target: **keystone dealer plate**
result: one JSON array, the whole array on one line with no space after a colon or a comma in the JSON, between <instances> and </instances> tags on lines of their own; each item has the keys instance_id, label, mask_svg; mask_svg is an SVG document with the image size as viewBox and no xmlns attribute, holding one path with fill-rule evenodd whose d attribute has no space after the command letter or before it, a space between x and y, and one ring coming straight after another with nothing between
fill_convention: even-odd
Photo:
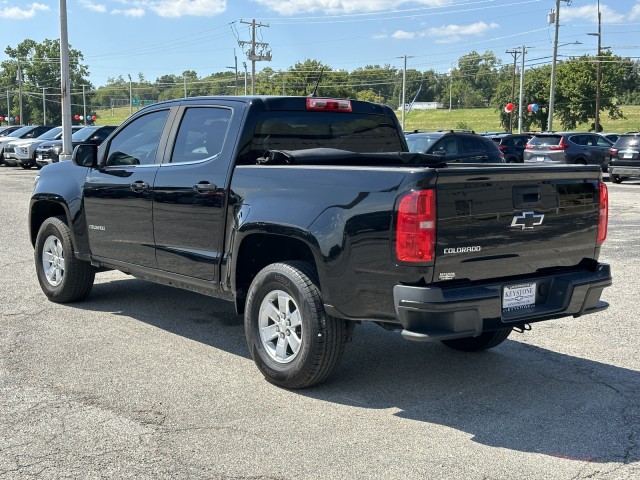
<instances>
[{"instance_id":1,"label":"keystone dealer plate","mask_svg":"<svg viewBox=\"0 0 640 480\"><path fill-rule=\"evenodd\" d=\"M503 288L502 303L502 307L504 311L511 311L525 308L533 306L535 304L536 290L536 282L526 283L506 286Z\"/></svg>"}]
</instances>

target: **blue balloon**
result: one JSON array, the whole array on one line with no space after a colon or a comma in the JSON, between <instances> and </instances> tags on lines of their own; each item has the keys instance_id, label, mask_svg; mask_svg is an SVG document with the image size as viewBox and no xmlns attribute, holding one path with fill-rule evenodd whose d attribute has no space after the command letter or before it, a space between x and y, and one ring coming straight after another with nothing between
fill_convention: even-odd
<instances>
[{"instance_id":1,"label":"blue balloon","mask_svg":"<svg viewBox=\"0 0 640 480\"><path fill-rule=\"evenodd\" d=\"M531 109L534 113L538 111L539 107L538 104L534 103L531 105Z\"/></svg>"}]
</instances>

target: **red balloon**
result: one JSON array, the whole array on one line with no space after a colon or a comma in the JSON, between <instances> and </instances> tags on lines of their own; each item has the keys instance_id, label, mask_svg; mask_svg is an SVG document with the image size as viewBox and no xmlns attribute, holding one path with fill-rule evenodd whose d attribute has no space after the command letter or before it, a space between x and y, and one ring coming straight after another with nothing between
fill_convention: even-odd
<instances>
[{"instance_id":1,"label":"red balloon","mask_svg":"<svg viewBox=\"0 0 640 480\"><path fill-rule=\"evenodd\" d=\"M511 103L506 104L505 109L506 112L509 113L513 111L515 106L514 105L514 104L510 102Z\"/></svg>"},{"instance_id":2,"label":"red balloon","mask_svg":"<svg viewBox=\"0 0 640 480\"><path fill-rule=\"evenodd\" d=\"M75 115L74 118L75 120L79 120L79 115Z\"/></svg>"},{"instance_id":3,"label":"red balloon","mask_svg":"<svg viewBox=\"0 0 640 480\"><path fill-rule=\"evenodd\" d=\"M531 112L533 111L532 104L528 104L530 105L527 105L527 109L530 113Z\"/></svg>"},{"instance_id":4,"label":"red balloon","mask_svg":"<svg viewBox=\"0 0 640 480\"><path fill-rule=\"evenodd\" d=\"M94 121L98 118L94 115L91 117L92 121Z\"/></svg>"},{"instance_id":5,"label":"red balloon","mask_svg":"<svg viewBox=\"0 0 640 480\"><path fill-rule=\"evenodd\" d=\"M1 115L0 118L0 122L4 120L4 119Z\"/></svg>"}]
</instances>

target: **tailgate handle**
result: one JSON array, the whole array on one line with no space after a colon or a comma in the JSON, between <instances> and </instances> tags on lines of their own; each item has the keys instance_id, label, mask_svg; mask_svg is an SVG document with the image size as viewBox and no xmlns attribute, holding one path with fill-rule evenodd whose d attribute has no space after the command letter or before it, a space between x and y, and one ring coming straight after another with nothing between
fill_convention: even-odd
<instances>
[{"instance_id":1,"label":"tailgate handle","mask_svg":"<svg viewBox=\"0 0 640 480\"><path fill-rule=\"evenodd\" d=\"M540 204L541 196L540 191L540 187L537 185L531 186L521 185L513 187L513 198L514 208L518 209L525 208Z\"/></svg>"}]
</instances>

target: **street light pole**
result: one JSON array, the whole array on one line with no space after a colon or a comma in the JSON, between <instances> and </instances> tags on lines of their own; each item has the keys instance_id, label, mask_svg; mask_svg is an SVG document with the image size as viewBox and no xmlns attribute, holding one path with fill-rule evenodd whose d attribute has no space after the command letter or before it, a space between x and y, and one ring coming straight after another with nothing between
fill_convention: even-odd
<instances>
[{"instance_id":1,"label":"street light pole","mask_svg":"<svg viewBox=\"0 0 640 480\"><path fill-rule=\"evenodd\" d=\"M595 110L594 129L597 133L601 131L600 120L601 96L601 83L602 79L601 62L601 22L600 1L598 0L597 5L598 27L598 33L588 35L596 35L598 39L597 50L597 67L596 90L596 101Z\"/></svg>"},{"instance_id":2,"label":"street light pole","mask_svg":"<svg viewBox=\"0 0 640 480\"><path fill-rule=\"evenodd\" d=\"M552 65L550 84L550 91L548 113L548 120L547 131L553 131L553 115L555 95L555 80L556 72L557 54L558 46L559 26L560 0L556 0L556 8L553 16L555 25L554 42ZM572 0L562 0L568 3Z\"/></svg>"},{"instance_id":3,"label":"street light pole","mask_svg":"<svg viewBox=\"0 0 640 480\"><path fill-rule=\"evenodd\" d=\"M244 94L246 97L247 93L247 66L246 62L241 62L243 63L244 71Z\"/></svg>"},{"instance_id":4,"label":"street light pole","mask_svg":"<svg viewBox=\"0 0 640 480\"><path fill-rule=\"evenodd\" d=\"M128 74L129 84L130 103L130 115L132 115L132 81L131 76L132 75Z\"/></svg>"},{"instance_id":5,"label":"street light pole","mask_svg":"<svg viewBox=\"0 0 640 480\"><path fill-rule=\"evenodd\" d=\"M518 133L522 133L523 113L524 86L524 76L525 58L526 48L523 44L521 54L520 85L519 83L520 90L519 90L518 125Z\"/></svg>"},{"instance_id":6,"label":"street light pole","mask_svg":"<svg viewBox=\"0 0 640 480\"><path fill-rule=\"evenodd\" d=\"M449 112L453 111L452 110L452 73L453 69L451 68L449 68L450 85L449 105Z\"/></svg>"},{"instance_id":7,"label":"street light pole","mask_svg":"<svg viewBox=\"0 0 640 480\"><path fill-rule=\"evenodd\" d=\"M62 142L62 151L60 155L60 160L70 160L72 152L71 130L71 110L70 91L69 56L68 37L66 0L60 0L59 4L60 12L60 51L61 73L62 120L63 131Z\"/></svg>"}]
</instances>

